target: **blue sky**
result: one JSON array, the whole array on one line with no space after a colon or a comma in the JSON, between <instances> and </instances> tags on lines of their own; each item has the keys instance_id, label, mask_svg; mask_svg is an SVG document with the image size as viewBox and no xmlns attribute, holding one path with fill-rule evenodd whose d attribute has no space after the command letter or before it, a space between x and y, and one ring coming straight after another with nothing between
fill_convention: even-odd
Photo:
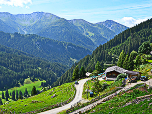
<instances>
[{"instance_id":1,"label":"blue sky","mask_svg":"<svg viewBox=\"0 0 152 114\"><path fill-rule=\"evenodd\" d=\"M109 20L113 20L125 25L129 27L131 27L139 23L148 19L152 18L152 0L0 0L0 12L9 12L12 14L28 14L30 13L39 11L51 13L58 16L69 20L74 19L83 19L92 23L103 22L101 21Z\"/></svg>"}]
</instances>

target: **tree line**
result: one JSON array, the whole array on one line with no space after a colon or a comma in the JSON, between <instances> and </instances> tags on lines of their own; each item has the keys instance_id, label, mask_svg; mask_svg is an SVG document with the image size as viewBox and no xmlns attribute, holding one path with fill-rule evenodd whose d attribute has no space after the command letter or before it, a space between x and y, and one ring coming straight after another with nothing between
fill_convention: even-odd
<instances>
[{"instance_id":1,"label":"tree line","mask_svg":"<svg viewBox=\"0 0 152 114\"><path fill-rule=\"evenodd\" d=\"M144 42L143 42L141 46L138 48L138 52L137 52L133 50L130 54L128 53L126 54L123 49L119 56L118 63L117 61L117 66L121 67L128 70L132 70L138 68L140 68L138 67L142 64L145 64L149 62L146 60L151 59L151 55L150 53L152 50L152 46L150 42L148 41Z\"/></svg>"},{"instance_id":2,"label":"tree line","mask_svg":"<svg viewBox=\"0 0 152 114\"><path fill-rule=\"evenodd\" d=\"M3 105L2 99L6 99L4 100L9 101L9 99L11 99L15 101L19 99L27 98L31 96L29 95L33 96L36 95L40 93L37 89L36 91L36 87L34 85L33 87L30 95L28 92L26 87L25 90L24 94L23 95L22 91L21 91L16 90L15 92L15 90L9 93L7 88L6 92L5 90L5 94L2 90L2 98L0 98L0 105Z\"/></svg>"}]
</instances>

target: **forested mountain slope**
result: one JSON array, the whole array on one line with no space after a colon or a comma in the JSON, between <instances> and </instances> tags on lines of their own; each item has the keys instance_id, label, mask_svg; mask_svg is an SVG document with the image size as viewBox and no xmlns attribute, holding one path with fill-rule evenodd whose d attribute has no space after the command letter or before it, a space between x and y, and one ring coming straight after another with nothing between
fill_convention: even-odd
<instances>
[{"instance_id":1,"label":"forested mountain slope","mask_svg":"<svg viewBox=\"0 0 152 114\"><path fill-rule=\"evenodd\" d=\"M12 34L8 33L0 32L0 44L16 49L20 50L24 52L26 52L33 55L37 57L40 57L48 60L52 62L56 62L61 63L65 65L71 66L76 60L80 60L81 59L88 54L91 54L91 51L82 47L74 45L75 44L63 42L57 41L51 39L38 36L39 35L29 34L25 35L17 33Z\"/></svg>"},{"instance_id":2,"label":"forested mountain slope","mask_svg":"<svg viewBox=\"0 0 152 114\"><path fill-rule=\"evenodd\" d=\"M152 42L152 19L151 19L136 26L126 30L120 34L116 35L115 37L106 43L98 47L93 51L92 55L88 55L82 59L77 63L70 68L66 73L62 75L60 79L58 79L58 81L53 84L55 86L59 83L57 82L63 83L71 81L71 79L73 71L76 66L77 65L78 65L80 69L83 66L87 71L91 68L93 71L95 68L95 66L98 60L101 63L106 62L110 62L114 60L116 56L117 58L122 50L123 50L127 53L129 53L133 50L137 51L139 47L144 41L148 41Z\"/></svg>"},{"instance_id":3,"label":"forested mountain slope","mask_svg":"<svg viewBox=\"0 0 152 114\"><path fill-rule=\"evenodd\" d=\"M57 78L61 76L67 69L67 66L57 63L51 63L48 61L37 58L29 54L3 46L4 45L0 45L0 90L6 89L7 88L11 88L17 86L19 86L19 83L23 84L24 80L29 77L33 81L37 79L44 80L46 80L46 83L50 85L57 80Z\"/></svg>"},{"instance_id":4,"label":"forested mountain slope","mask_svg":"<svg viewBox=\"0 0 152 114\"><path fill-rule=\"evenodd\" d=\"M36 34L45 37L61 41L69 42L72 43L76 45L82 46L89 49L93 51L96 47L107 42L107 41L115 36L119 32L123 31L127 29L128 28L124 26L113 21L107 21L107 23L104 27L104 23L99 23L93 24L81 19L68 20L59 17L50 13L40 12L34 12L30 14L19 14L15 15L5 12L0 12L0 24L7 25L0 29L0 30L6 32L11 33L18 32L22 34ZM110 28L108 27L113 26ZM112 28L114 28L115 29L110 29ZM109 26L106 26L108 24ZM7 28L9 29L4 29Z\"/></svg>"}]
</instances>

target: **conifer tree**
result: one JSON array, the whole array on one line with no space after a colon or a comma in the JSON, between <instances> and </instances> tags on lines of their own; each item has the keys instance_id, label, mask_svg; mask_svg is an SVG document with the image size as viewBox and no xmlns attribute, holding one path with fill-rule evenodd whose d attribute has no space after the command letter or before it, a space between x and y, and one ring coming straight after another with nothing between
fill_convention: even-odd
<instances>
[{"instance_id":1,"label":"conifer tree","mask_svg":"<svg viewBox=\"0 0 152 114\"><path fill-rule=\"evenodd\" d=\"M123 62L123 68L128 70L128 66L129 54L127 54L125 60Z\"/></svg>"},{"instance_id":2,"label":"conifer tree","mask_svg":"<svg viewBox=\"0 0 152 114\"><path fill-rule=\"evenodd\" d=\"M0 97L0 105L3 105L2 100Z\"/></svg>"},{"instance_id":3,"label":"conifer tree","mask_svg":"<svg viewBox=\"0 0 152 114\"><path fill-rule=\"evenodd\" d=\"M18 100L18 90L16 90L16 100Z\"/></svg>"},{"instance_id":4,"label":"conifer tree","mask_svg":"<svg viewBox=\"0 0 152 114\"><path fill-rule=\"evenodd\" d=\"M92 69L93 68L91 68L87 71L91 73L92 71L93 73Z\"/></svg>"},{"instance_id":5,"label":"conifer tree","mask_svg":"<svg viewBox=\"0 0 152 114\"><path fill-rule=\"evenodd\" d=\"M12 100L15 100L15 91L13 91L12 94Z\"/></svg>"},{"instance_id":6,"label":"conifer tree","mask_svg":"<svg viewBox=\"0 0 152 114\"><path fill-rule=\"evenodd\" d=\"M37 94L37 91L35 86L33 86L31 93L32 96Z\"/></svg>"},{"instance_id":7,"label":"conifer tree","mask_svg":"<svg viewBox=\"0 0 152 114\"><path fill-rule=\"evenodd\" d=\"M128 62L128 70L133 70L134 68L134 61L133 61L136 57L137 56L137 52L133 50L130 54Z\"/></svg>"},{"instance_id":8,"label":"conifer tree","mask_svg":"<svg viewBox=\"0 0 152 114\"><path fill-rule=\"evenodd\" d=\"M76 66L73 72L72 80L74 81L75 80L79 78L79 70L78 66Z\"/></svg>"},{"instance_id":9,"label":"conifer tree","mask_svg":"<svg viewBox=\"0 0 152 114\"><path fill-rule=\"evenodd\" d=\"M122 67L123 67L123 63L125 59L125 55L126 56L124 51L123 49L119 56L118 63L117 61L117 66Z\"/></svg>"},{"instance_id":10,"label":"conifer tree","mask_svg":"<svg viewBox=\"0 0 152 114\"><path fill-rule=\"evenodd\" d=\"M28 95L27 87L26 89L25 87L24 97L27 97Z\"/></svg>"},{"instance_id":11,"label":"conifer tree","mask_svg":"<svg viewBox=\"0 0 152 114\"><path fill-rule=\"evenodd\" d=\"M98 78L94 83L93 88L93 92L98 92L96 93L100 94L98 93L102 91L102 86L99 81Z\"/></svg>"},{"instance_id":12,"label":"conifer tree","mask_svg":"<svg viewBox=\"0 0 152 114\"><path fill-rule=\"evenodd\" d=\"M23 92L19 91L19 99L23 99L22 93Z\"/></svg>"},{"instance_id":13,"label":"conifer tree","mask_svg":"<svg viewBox=\"0 0 152 114\"><path fill-rule=\"evenodd\" d=\"M141 59L140 55L137 55L134 61L136 67L139 67L137 66L141 65L142 61L141 63Z\"/></svg>"},{"instance_id":14,"label":"conifer tree","mask_svg":"<svg viewBox=\"0 0 152 114\"><path fill-rule=\"evenodd\" d=\"M2 99L5 99L4 92L2 90Z\"/></svg>"},{"instance_id":15,"label":"conifer tree","mask_svg":"<svg viewBox=\"0 0 152 114\"><path fill-rule=\"evenodd\" d=\"M95 69L100 72L101 72L101 66L99 61L98 60L95 66Z\"/></svg>"},{"instance_id":16,"label":"conifer tree","mask_svg":"<svg viewBox=\"0 0 152 114\"><path fill-rule=\"evenodd\" d=\"M141 43L143 44L138 48L138 53L149 54L151 50L150 44L147 40L146 42Z\"/></svg>"},{"instance_id":17,"label":"conifer tree","mask_svg":"<svg viewBox=\"0 0 152 114\"><path fill-rule=\"evenodd\" d=\"M6 101L8 101L9 96L8 89L7 89L5 93Z\"/></svg>"},{"instance_id":18,"label":"conifer tree","mask_svg":"<svg viewBox=\"0 0 152 114\"><path fill-rule=\"evenodd\" d=\"M82 66L80 70L80 76L81 78L86 76L86 72L83 66Z\"/></svg>"}]
</instances>

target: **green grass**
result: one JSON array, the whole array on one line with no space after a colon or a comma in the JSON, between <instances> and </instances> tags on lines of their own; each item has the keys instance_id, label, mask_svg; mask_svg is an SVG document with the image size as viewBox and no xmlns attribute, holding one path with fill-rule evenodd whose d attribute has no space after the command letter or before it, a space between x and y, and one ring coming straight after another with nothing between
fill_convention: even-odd
<instances>
[{"instance_id":1,"label":"green grass","mask_svg":"<svg viewBox=\"0 0 152 114\"><path fill-rule=\"evenodd\" d=\"M124 106L125 104L130 102L137 97L145 95L150 94L152 93L152 90L148 90L148 92L144 91L144 92L137 89L134 89L132 92L128 93L121 93L112 99L102 104L98 105L94 108L92 109L85 113L87 113L87 114L91 113L98 114L133 114L131 113L139 114L143 113L147 114L148 113L152 113L152 105L148 105L152 102L152 99L143 101L142 101L138 104L134 103L130 104L132 105Z\"/></svg>"},{"instance_id":2,"label":"green grass","mask_svg":"<svg viewBox=\"0 0 152 114\"><path fill-rule=\"evenodd\" d=\"M91 80L90 80L86 83L84 85L83 91L82 98L87 99L87 92L84 91L89 87L89 91L90 89L91 91L94 84L95 81ZM100 84L107 83L109 85L113 84L114 81L107 81L104 80L100 81ZM90 100L96 97L98 95L96 94L93 96L95 97L90 97L90 94L88 92L88 100ZM104 92L100 92L100 95L104 94L106 92L102 91ZM88 83L88 86L87 84ZM108 91L107 90L107 92L108 92Z\"/></svg>"},{"instance_id":3,"label":"green grass","mask_svg":"<svg viewBox=\"0 0 152 114\"><path fill-rule=\"evenodd\" d=\"M70 98L71 98L71 101L74 97L75 91L74 83L67 83L65 84L64 84L60 86L56 87L46 91L34 96L30 97L26 99L21 99L17 101L11 102L9 102L9 104L2 105L1 104L0 109L9 111L13 111L13 112L15 111L17 113L21 112L23 113L32 111L39 112L41 108L42 109L43 109L47 110L51 108L49 106L53 105L66 101ZM51 96L53 96L55 94L56 95L53 99Z\"/></svg>"},{"instance_id":4,"label":"green grass","mask_svg":"<svg viewBox=\"0 0 152 114\"><path fill-rule=\"evenodd\" d=\"M19 91L17 92L22 91L23 94L25 92L25 88L27 88L28 93L31 94L32 88L34 86L35 86L37 90L41 90L42 89L41 84L41 82L46 82L44 81L34 81L36 82L32 82L31 84L24 84L24 85L20 87L16 87L9 89L8 88L9 94L11 92L12 94L12 91L17 90ZM0 97L2 95L2 91L0 91ZM3 91L4 93L6 92L4 91Z\"/></svg>"}]
</instances>

